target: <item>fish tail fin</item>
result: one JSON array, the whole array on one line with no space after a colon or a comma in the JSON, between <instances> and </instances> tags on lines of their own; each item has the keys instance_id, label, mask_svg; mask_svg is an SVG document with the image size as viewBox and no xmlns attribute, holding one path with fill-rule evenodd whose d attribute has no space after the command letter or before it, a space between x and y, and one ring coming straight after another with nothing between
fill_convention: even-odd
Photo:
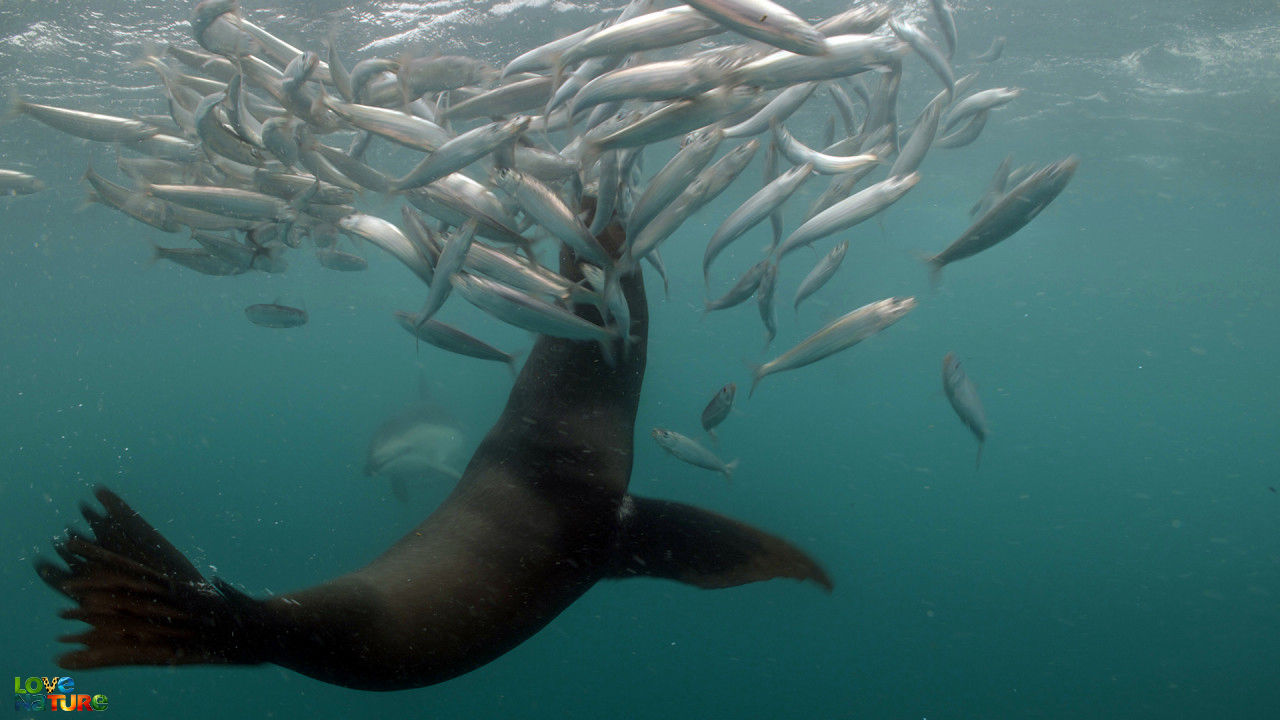
<instances>
[{"instance_id":1,"label":"fish tail fin","mask_svg":"<svg viewBox=\"0 0 1280 720\"><path fill-rule=\"evenodd\" d=\"M763 365L751 364L748 366L752 376L752 383L749 391L748 398L752 397L759 383L766 374Z\"/></svg>"},{"instance_id":2,"label":"fish tail fin","mask_svg":"<svg viewBox=\"0 0 1280 720\"><path fill-rule=\"evenodd\" d=\"M722 472L727 482L732 483L733 475L740 463L740 459L735 459L724 466Z\"/></svg>"},{"instance_id":3,"label":"fish tail fin","mask_svg":"<svg viewBox=\"0 0 1280 720\"><path fill-rule=\"evenodd\" d=\"M166 249L153 242L151 243L152 249L152 253L149 259L148 267L153 266L160 260L165 258Z\"/></svg>"},{"instance_id":4,"label":"fish tail fin","mask_svg":"<svg viewBox=\"0 0 1280 720\"><path fill-rule=\"evenodd\" d=\"M939 260L938 255L931 255L917 251L914 253L915 257L929 268L930 289L936 291L939 287L941 283L941 273L945 263Z\"/></svg>"},{"instance_id":5,"label":"fish tail fin","mask_svg":"<svg viewBox=\"0 0 1280 720\"><path fill-rule=\"evenodd\" d=\"M126 665L259 664L268 658L261 639L272 635L262 604L220 580L207 581L185 556L112 491L100 486L94 491L106 514L84 504L81 509L94 537L88 537L73 529L54 546L66 566L38 557L34 569L45 582L77 604L61 612L61 617L88 623L90 630L58 638L63 642L84 645L57 658L60 667L74 670Z\"/></svg>"},{"instance_id":6,"label":"fish tail fin","mask_svg":"<svg viewBox=\"0 0 1280 720\"><path fill-rule=\"evenodd\" d=\"M601 352L604 360L610 368L617 368L617 357L613 345L616 337L612 335L610 337L602 338L598 341L601 348Z\"/></svg>"},{"instance_id":7,"label":"fish tail fin","mask_svg":"<svg viewBox=\"0 0 1280 720\"><path fill-rule=\"evenodd\" d=\"M4 123L10 121L23 113L25 106L25 102L19 93L16 88L10 88L8 93L4 111L0 116L0 123Z\"/></svg>"},{"instance_id":8,"label":"fish tail fin","mask_svg":"<svg viewBox=\"0 0 1280 720\"><path fill-rule=\"evenodd\" d=\"M708 428L706 431L715 446L719 448L719 439L713 428Z\"/></svg>"},{"instance_id":9,"label":"fish tail fin","mask_svg":"<svg viewBox=\"0 0 1280 720\"><path fill-rule=\"evenodd\" d=\"M931 290L935 291L940 287L942 279L942 270L945 264L934 259L928 259L930 284Z\"/></svg>"}]
</instances>

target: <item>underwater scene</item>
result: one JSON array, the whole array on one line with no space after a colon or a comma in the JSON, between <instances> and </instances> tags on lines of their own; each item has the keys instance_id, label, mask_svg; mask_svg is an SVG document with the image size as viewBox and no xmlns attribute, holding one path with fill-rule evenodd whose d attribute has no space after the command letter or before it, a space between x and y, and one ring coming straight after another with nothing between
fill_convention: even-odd
<instances>
[{"instance_id":1,"label":"underwater scene","mask_svg":"<svg viewBox=\"0 0 1280 720\"><path fill-rule=\"evenodd\" d=\"M0 575L5 595L2 667L14 678L14 718L72 710L141 718L894 718L899 719L1270 718L1280 709L1280 431L1280 7L1274 1L555 0L0 2L0 65L7 99L0 130Z\"/></svg>"}]
</instances>

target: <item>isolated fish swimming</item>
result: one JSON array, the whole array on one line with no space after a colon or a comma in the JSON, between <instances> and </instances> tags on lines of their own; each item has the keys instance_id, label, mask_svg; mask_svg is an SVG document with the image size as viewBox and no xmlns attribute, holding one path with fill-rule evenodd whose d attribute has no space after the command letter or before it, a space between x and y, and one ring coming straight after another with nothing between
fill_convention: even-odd
<instances>
[{"instance_id":1,"label":"isolated fish swimming","mask_svg":"<svg viewBox=\"0 0 1280 720\"><path fill-rule=\"evenodd\" d=\"M942 364L942 375L944 391L953 409L962 422L968 427L978 441L978 450L975 462L975 469L979 468L986 437L989 432L984 410L975 386L968 377L956 355L949 352L944 356Z\"/></svg>"}]
</instances>

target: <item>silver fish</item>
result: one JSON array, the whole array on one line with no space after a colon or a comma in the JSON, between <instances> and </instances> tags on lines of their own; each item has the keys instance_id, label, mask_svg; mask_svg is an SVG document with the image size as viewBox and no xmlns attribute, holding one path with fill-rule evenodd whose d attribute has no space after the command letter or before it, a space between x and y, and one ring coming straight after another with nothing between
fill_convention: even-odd
<instances>
[{"instance_id":1,"label":"silver fish","mask_svg":"<svg viewBox=\"0 0 1280 720\"><path fill-rule=\"evenodd\" d=\"M616 101L654 101L690 98L719 86L727 79L729 69L727 63L704 59L684 59L647 63L608 72L593 79L580 89L570 102L570 112L575 113L585 108Z\"/></svg>"},{"instance_id":2,"label":"silver fish","mask_svg":"<svg viewBox=\"0 0 1280 720\"><path fill-rule=\"evenodd\" d=\"M726 294L717 299L707 301L704 308L704 314L711 312L736 306L744 302L755 294L769 268L773 263L767 258L750 267L744 274Z\"/></svg>"},{"instance_id":3,"label":"silver fish","mask_svg":"<svg viewBox=\"0 0 1280 720\"><path fill-rule=\"evenodd\" d=\"M362 257L333 248L321 248L316 250L316 256L321 266L331 270L346 272L362 271L368 269L368 262Z\"/></svg>"},{"instance_id":4,"label":"silver fish","mask_svg":"<svg viewBox=\"0 0 1280 720\"><path fill-rule=\"evenodd\" d=\"M670 430L659 428L654 428L651 434L660 447L681 461L706 469L721 473L727 481L732 481L733 474L740 463L736 460L726 463L709 450L690 438Z\"/></svg>"},{"instance_id":5,"label":"silver fish","mask_svg":"<svg viewBox=\"0 0 1280 720\"><path fill-rule=\"evenodd\" d=\"M551 97L552 79L544 76L537 76L503 85L448 107L441 112L441 120L459 121L482 117L506 116L529 111L546 104Z\"/></svg>"},{"instance_id":6,"label":"silver fish","mask_svg":"<svg viewBox=\"0 0 1280 720\"><path fill-rule=\"evenodd\" d=\"M782 154L794 164L810 164L814 171L825 174L841 174L851 172L863 167L881 163L881 159L871 154L862 154L850 156L838 156L825 154L808 147L794 138L785 128L775 121L773 125L774 137Z\"/></svg>"},{"instance_id":7,"label":"silver fish","mask_svg":"<svg viewBox=\"0 0 1280 720\"><path fill-rule=\"evenodd\" d=\"M533 220L575 252L579 258L606 269L613 266L613 260L575 213L556 194L535 178L510 168L495 170L493 177L494 183L505 192L512 196Z\"/></svg>"},{"instance_id":8,"label":"silver fish","mask_svg":"<svg viewBox=\"0 0 1280 720\"><path fill-rule=\"evenodd\" d=\"M0 169L0 195L26 195L35 193L45 189L45 184L37 177L18 171Z\"/></svg>"},{"instance_id":9,"label":"silver fish","mask_svg":"<svg viewBox=\"0 0 1280 720\"><path fill-rule=\"evenodd\" d=\"M453 353L479 359L500 362L507 365L514 377L518 358L514 355L506 353L455 328L435 320L429 320L420 323L414 314L403 311L396 311L395 316L400 326L419 340Z\"/></svg>"},{"instance_id":10,"label":"silver fish","mask_svg":"<svg viewBox=\"0 0 1280 720\"><path fill-rule=\"evenodd\" d=\"M613 358L612 344L620 335L616 329L597 325L565 309L545 302L510 287L481 276L459 273L452 278L455 288L465 299L496 318L511 325L544 335L574 340L588 340L600 343L606 359Z\"/></svg>"},{"instance_id":11,"label":"silver fish","mask_svg":"<svg viewBox=\"0 0 1280 720\"><path fill-rule=\"evenodd\" d=\"M989 432L984 410L975 386L968 377L955 353L948 352L943 358L942 367L943 388L948 400L956 414L978 441L978 448L974 470L979 469L986 436Z\"/></svg>"},{"instance_id":12,"label":"silver fish","mask_svg":"<svg viewBox=\"0 0 1280 720\"><path fill-rule=\"evenodd\" d=\"M500 73L500 79L505 79L513 75L524 72L536 72L554 69L557 60L565 54L568 50L599 31L604 27L606 23L598 23L530 50L518 56L509 62Z\"/></svg>"},{"instance_id":13,"label":"silver fish","mask_svg":"<svg viewBox=\"0 0 1280 720\"><path fill-rule=\"evenodd\" d=\"M821 259L804 279L797 290L793 304L793 308L798 314L798 306L802 301L822 288L838 270L844 259L849 246L849 240L843 240Z\"/></svg>"},{"instance_id":14,"label":"silver fish","mask_svg":"<svg viewBox=\"0 0 1280 720\"><path fill-rule=\"evenodd\" d=\"M225 276L239 274L245 272L244 268L223 259L202 248L198 249L188 248L166 248L154 245L154 260L164 259L202 274L210 276Z\"/></svg>"},{"instance_id":15,"label":"silver fish","mask_svg":"<svg viewBox=\"0 0 1280 720\"><path fill-rule=\"evenodd\" d=\"M492 123L475 128L452 139L442 145L411 170L406 175L391 182L390 190L398 191L426 185L454 172L462 170L502 145L512 141L524 132L529 126L530 118L525 115L511 119Z\"/></svg>"},{"instance_id":16,"label":"silver fish","mask_svg":"<svg viewBox=\"0 0 1280 720\"><path fill-rule=\"evenodd\" d=\"M799 83L784 90L751 117L724 130L725 137L745 137L755 135L768 130L772 122L782 122L791 116L812 94L819 83Z\"/></svg>"},{"instance_id":17,"label":"silver fish","mask_svg":"<svg viewBox=\"0 0 1280 720\"><path fill-rule=\"evenodd\" d=\"M957 46L957 32L953 12L946 0L930 0L936 20L941 30L948 49L946 57L949 59L954 57Z\"/></svg>"},{"instance_id":18,"label":"silver fish","mask_svg":"<svg viewBox=\"0 0 1280 720\"><path fill-rule=\"evenodd\" d=\"M817 30L827 37L849 34L871 34L884 25L891 16L891 11L887 6L868 4L859 4L846 11L830 17L814 25Z\"/></svg>"},{"instance_id":19,"label":"silver fish","mask_svg":"<svg viewBox=\"0 0 1280 720\"><path fill-rule=\"evenodd\" d=\"M704 280L709 286L709 271L713 260L732 242L771 214L796 192L812 173L814 166L808 162L786 172L754 194L722 222L709 241L703 259Z\"/></svg>"},{"instance_id":20,"label":"silver fish","mask_svg":"<svg viewBox=\"0 0 1280 720\"><path fill-rule=\"evenodd\" d=\"M600 56L637 53L691 42L724 32L725 28L713 19L689 7L675 7L644 14L590 33L574 43L560 57L559 62L564 66L572 65L587 59Z\"/></svg>"},{"instance_id":21,"label":"silver fish","mask_svg":"<svg viewBox=\"0 0 1280 720\"><path fill-rule=\"evenodd\" d=\"M973 59L978 62L993 62L1001 57L1005 47L1007 38L1004 36L998 36L993 39L987 51Z\"/></svg>"},{"instance_id":22,"label":"silver fish","mask_svg":"<svg viewBox=\"0 0 1280 720\"><path fill-rule=\"evenodd\" d=\"M785 51L780 51L746 63L734 72L736 82L760 87L769 90L810 81L830 80L853 75L879 67L900 63L907 50L907 46L895 38L876 35L849 34L826 38L827 52L818 56L800 55Z\"/></svg>"},{"instance_id":23,"label":"silver fish","mask_svg":"<svg viewBox=\"0 0 1280 720\"><path fill-rule=\"evenodd\" d=\"M339 228L348 233L367 240L399 260L425 282L431 284L432 270L425 257L401 230L391 223L374 216L358 213L343 218L336 224Z\"/></svg>"},{"instance_id":24,"label":"silver fish","mask_svg":"<svg viewBox=\"0 0 1280 720\"><path fill-rule=\"evenodd\" d=\"M610 149L634 147L653 143L683 134L718 121L744 108L759 95L759 88L744 86L718 88L699 95L694 98L669 103L645 115L638 120L592 143L598 152Z\"/></svg>"},{"instance_id":25,"label":"silver fish","mask_svg":"<svg viewBox=\"0 0 1280 720\"><path fill-rule=\"evenodd\" d=\"M736 384L728 383L717 391L703 410L701 416L701 423L703 428L714 441L718 440L714 430L730 415L736 395Z\"/></svg>"},{"instance_id":26,"label":"silver fish","mask_svg":"<svg viewBox=\"0 0 1280 720\"><path fill-rule=\"evenodd\" d=\"M83 177L91 186L90 200L97 202L122 212L146 224L166 232L177 232L181 227L174 216L173 206L161 200L113 183L100 176L89 166Z\"/></svg>"},{"instance_id":27,"label":"silver fish","mask_svg":"<svg viewBox=\"0 0 1280 720\"><path fill-rule=\"evenodd\" d=\"M160 129L137 120L96 113L61 108L28 102L19 97L13 97L11 110L12 114L25 114L59 131L92 141L105 142L138 142L158 133Z\"/></svg>"},{"instance_id":28,"label":"silver fish","mask_svg":"<svg viewBox=\"0 0 1280 720\"><path fill-rule=\"evenodd\" d=\"M293 221L297 214L290 204L270 195L236 188L187 185L151 185L146 190L151 196L183 206L218 215L255 221Z\"/></svg>"},{"instance_id":29,"label":"silver fish","mask_svg":"<svg viewBox=\"0 0 1280 720\"><path fill-rule=\"evenodd\" d=\"M669 162L653 176L631 211L627 228L629 236L637 234L660 212L670 204L672 200L684 191L689 185L706 167L716 152L725 135L718 127L689 135L685 140L683 146Z\"/></svg>"},{"instance_id":30,"label":"silver fish","mask_svg":"<svg viewBox=\"0 0 1280 720\"><path fill-rule=\"evenodd\" d=\"M863 306L833 321L793 348L773 360L752 368L753 381L749 397L765 376L806 366L853 346L893 324L915 307L915 298L889 298Z\"/></svg>"},{"instance_id":31,"label":"silver fish","mask_svg":"<svg viewBox=\"0 0 1280 720\"><path fill-rule=\"evenodd\" d=\"M990 116L990 111L983 110L970 117L969 122L963 127L935 141L936 146L948 149L955 149L969 145L980 136Z\"/></svg>"},{"instance_id":32,"label":"silver fish","mask_svg":"<svg viewBox=\"0 0 1280 720\"><path fill-rule=\"evenodd\" d=\"M479 222L474 218L469 220L446 240L441 253L434 266L433 279L425 305L418 315L420 323L429 320L442 306L452 290L452 277L462 270Z\"/></svg>"},{"instance_id":33,"label":"silver fish","mask_svg":"<svg viewBox=\"0 0 1280 720\"><path fill-rule=\"evenodd\" d=\"M783 50L808 56L820 56L828 51L824 36L812 26L787 9L769 0L685 0L686 3L735 32Z\"/></svg>"},{"instance_id":34,"label":"silver fish","mask_svg":"<svg viewBox=\"0 0 1280 720\"><path fill-rule=\"evenodd\" d=\"M1021 89L1001 87L981 91L968 96L955 103L948 114L943 130L945 132L949 131L961 122L982 112L989 111L1007 104L1021 95Z\"/></svg>"},{"instance_id":35,"label":"silver fish","mask_svg":"<svg viewBox=\"0 0 1280 720\"><path fill-rule=\"evenodd\" d=\"M930 102L913 128L910 138L903 145L889 172L889 177L900 177L916 171L930 148L935 138L941 114L950 97L950 91L943 91Z\"/></svg>"},{"instance_id":36,"label":"silver fish","mask_svg":"<svg viewBox=\"0 0 1280 720\"><path fill-rule=\"evenodd\" d=\"M943 56L942 52L925 34L906 21L899 21L891 18L888 23L895 35L909 44L916 53L929 65L942 81L946 89L954 93L955 89L955 83L954 72L947 58ZM935 4L944 0L934 0Z\"/></svg>"},{"instance_id":37,"label":"silver fish","mask_svg":"<svg viewBox=\"0 0 1280 720\"><path fill-rule=\"evenodd\" d=\"M403 112L380 107L343 102L330 96L322 96L323 102L339 116L356 127L412 149L433 152L451 139L450 134L437 124Z\"/></svg>"},{"instance_id":38,"label":"silver fish","mask_svg":"<svg viewBox=\"0 0 1280 720\"><path fill-rule=\"evenodd\" d=\"M280 329L298 327L304 325L308 322L308 314L306 310L273 303L271 304L256 304L245 308L244 312L249 321L256 325L264 327Z\"/></svg>"},{"instance_id":39,"label":"silver fish","mask_svg":"<svg viewBox=\"0 0 1280 720\"><path fill-rule=\"evenodd\" d=\"M951 263L978 254L1011 236L1031 221L1061 193L1073 176L1080 161L1076 156L1070 156L1037 172L1012 189L998 202L978 219L944 250L928 259L933 279L936 284L942 268Z\"/></svg>"},{"instance_id":40,"label":"silver fish","mask_svg":"<svg viewBox=\"0 0 1280 720\"><path fill-rule=\"evenodd\" d=\"M777 251L780 258L794 250L833 233L850 228L872 217L897 201L919 182L919 172L900 177L892 177L871 186L837 203L819 213L796 229L782 244Z\"/></svg>"},{"instance_id":41,"label":"silver fish","mask_svg":"<svg viewBox=\"0 0 1280 720\"><path fill-rule=\"evenodd\" d=\"M756 294L759 314L766 330L765 349L771 344L777 333L777 321L774 301L776 294L776 289L778 266L776 262L771 262L766 267L759 284Z\"/></svg>"}]
</instances>

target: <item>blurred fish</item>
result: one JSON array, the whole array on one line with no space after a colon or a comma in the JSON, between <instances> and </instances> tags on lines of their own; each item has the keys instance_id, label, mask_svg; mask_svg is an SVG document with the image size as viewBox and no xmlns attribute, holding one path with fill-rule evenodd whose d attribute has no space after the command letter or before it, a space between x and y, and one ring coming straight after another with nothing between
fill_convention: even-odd
<instances>
[{"instance_id":1,"label":"blurred fish","mask_svg":"<svg viewBox=\"0 0 1280 720\"><path fill-rule=\"evenodd\" d=\"M960 100L953 105L947 117L943 132L949 131L965 120L985 111L989 111L1007 104L1021 95L1021 89L1002 87L979 91Z\"/></svg>"},{"instance_id":2,"label":"blurred fish","mask_svg":"<svg viewBox=\"0 0 1280 720\"><path fill-rule=\"evenodd\" d=\"M417 339L450 352L479 359L505 363L514 377L516 372L517 356L504 352L453 327L435 320L420 321L419 317L404 311L396 311L395 316L397 321L403 328Z\"/></svg>"},{"instance_id":3,"label":"blurred fish","mask_svg":"<svg viewBox=\"0 0 1280 720\"><path fill-rule=\"evenodd\" d=\"M308 321L308 313L304 310L275 303L269 304L256 304L245 308L245 315L253 324L270 328L291 328L305 325Z\"/></svg>"},{"instance_id":4,"label":"blurred fish","mask_svg":"<svg viewBox=\"0 0 1280 720\"><path fill-rule=\"evenodd\" d=\"M1006 36L996 36L986 52L974 58L975 61L982 62L993 62L1001 57L1006 44Z\"/></svg>"},{"instance_id":5,"label":"blurred fish","mask_svg":"<svg viewBox=\"0 0 1280 720\"><path fill-rule=\"evenodd\" d=\"M45 184L37 177L18 171L0 169L0 195L26 195L35 193L45 189Z\"/></svg>"},{"instance_id":6,"label":"blurred fish","mask_svg":"<svg viewBox=\"0 0 1280 720\"><path fill-rule=\"evenodd\" d=\"M975 463L975 469L979 468L986 436L989 432L984 411L975 386L968 377L954 353L949 352L944 356L942 366L942 375L944 391L955 413L976 438L979 445Z\"/></svg>"},{"instance_id":7,"label":"blurred fish","mask_svg":"<svg viewBox=\"0 0 1280 720\"><path fill-rule=\"evenodd\" d=\"M102 142L138 142L158 133L160 129L133 119L31 103L15 96L10 110L11 114L25 114L59 131L88 140Z\"/></svg>"},{"instance_id":8,"label":"blurred fish","mask_svg":"<svg viewBox=\"0 0 1280 720\"><path fill-rule=\"evenodd\" d=\"M316 258L322 266L331 270L347 272L362 271L368 269L368 262L362 257L333 248L320 248L316 250Z\"/></svg>"},{"instance_id":9,"label":"blurred fish","mask_svg":"<svg viewBox=\"0 0 1280 720\"><path fill-rule=\"evenodd\" d=\"M957 46L957 32L953 12L946 0L930 0L936 21L941 30L947 46L946 59L954 58Z\"/></svg>"},{"instance_id":10,"label":"blurred fish","mask_svg":"<svg viewBox=\"0 0 1280 720\"><path fill-rule=\"evenodd\" d=\"M820 260L803 280L797 290L793 304L793 308L798 314L798 307L801 302L825 285L835 273L842 263L849 247L848 239L842 241Z\"/></svg>"}]
</instances>

